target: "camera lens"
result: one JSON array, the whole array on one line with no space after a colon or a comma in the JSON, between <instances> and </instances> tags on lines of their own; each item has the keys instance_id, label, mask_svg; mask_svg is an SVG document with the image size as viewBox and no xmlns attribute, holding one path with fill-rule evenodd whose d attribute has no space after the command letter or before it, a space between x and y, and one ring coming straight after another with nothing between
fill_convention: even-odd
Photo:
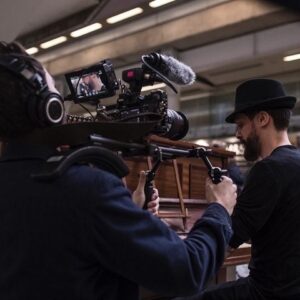
<instances>
[{"instance_id":1,"label":"camera lens","mask_svg":"<svg viewBox=\"0 0 300 300\"><path fill-rule=\"evenodd\" d=\"M183 138L187 134L189 127L189 123L187 119L183 113L174 111L175 110L167 109L167 115L165 121L167 127L167 131L163 135L163 136L172 140L178 140Z\"/></svg>"}]
</instances>

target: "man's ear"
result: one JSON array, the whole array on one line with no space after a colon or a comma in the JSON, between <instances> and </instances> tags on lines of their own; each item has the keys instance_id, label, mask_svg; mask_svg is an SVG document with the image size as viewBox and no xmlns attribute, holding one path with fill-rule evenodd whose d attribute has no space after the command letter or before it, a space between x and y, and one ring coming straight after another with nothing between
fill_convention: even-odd
<instances>
[{"instance_id":1,"label":"man's ear","mask_svg":"<svg viewBox=\"0 0 300 300\"><path fill-rule=\"evenodd\" d=\"M255 117L255 121L257 126L261 127L265 127L270 124L271 120L271 116L265 111L261 111L257 113Z\"/></svg>"}]
</instances>

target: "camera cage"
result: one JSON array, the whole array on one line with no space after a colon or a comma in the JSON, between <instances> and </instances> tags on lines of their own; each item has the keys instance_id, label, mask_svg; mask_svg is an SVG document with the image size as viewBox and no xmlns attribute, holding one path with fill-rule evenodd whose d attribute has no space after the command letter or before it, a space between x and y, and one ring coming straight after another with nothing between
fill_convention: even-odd
<instances>
[{"instance_id":1,"label":"camera cage","mask_svg":"<svg viewBox=\"0 0 300 300\"><path fill-rule=\"evenodd\" d=\"M189 126L187 118L181 113L168 109L167 100L167 94L160 90L153 91L146 95L141 95L142 86L152 85L156 82L164 82L169 86L177 93L177 91L170 81L162 74L148 63L145 54L142 58L142 64L141 68L135 68L122 71L122 80L129 85L121 84L121 90L115 104L105 106L101 105L101 99L114 96L120 85L116 77L113 66L110 60L104 60L95 65L65 74L65 77L71 93L65 100L73 100L73 102L81 104L85 102L96 105L96 118L89 112L92 117L84 117L71 115L67 115L67 121L72 122L83 122L87 121L106 122L122 122L135 121L136 123L157 120L157 125L152 133L175 140L179 140L187 134ZM86 76L96 76L104 88L87 93L87 83L83 82Z\"/></svg>"},{"instance_id":2,"label":"camera cage","mask_svg":"<svg viewBox=\"0 0 300 300\"><path fill-rule=\"evenodd\" d=\"M218 167L213 167L208 158L211 151L201 147L187 150L168 148L149 143L146 139L146 135L161 133L161 136L176 140L183 138L188 130L188 121L182 113L168 110L166 105L167 95L160 90L149 94L144 97L140 95L142 86L147 85L152 85L156 82L164 82L176 92L175 88L168 79L148 63L146 57L142 55L142 68L127 70L123 74L123 80L128 83L129 87L122 85L122 91L115 105L111 105L109 109L125 113L125 118L118 114L112 119L92 124L102 126L116 125L124 127L123 121L133 120L129 113L132 113L137 125L148 125L144 129L144 134L139 137L139 143L133 143L132 139L126 141L122 140L122 135L119 139L110 138L113 127L108 128L107 137L95 133L81 134L72 127L71 131L77 141L79 137L88 140L84 143L77 142L69 151L50 157L46 162L43 169L39 172L31 174L32 179L44 181L54 180L65 172L71 165L79 163L92 163L97 167L112 173L121 178L127 175L129 171L127 167L116 153L123 157L130 156L151 156L155 161L153 168L147 171L145 188L146 202L150 201L153 190L153 181L159 165L165 160L180 157L192 157L202 159L208 170L208 174L215 184L219 183L226 172ZM115 75L111 60L103 60L97 64L86 68L67 73L65 77L70 90L71 94L66 100L72 100L77 103L89 102L100 105L100 99L114 96L119 88L119 83ZM78 88L84 77L94 75L101 85L101 89L96 89L93 93L80 94ZM145 118L148 112L153 115L157 114L161 117L156 121ZM60 135L53 132L56 142ZM91 129L81 127L89 124L77 124L82 129ZM152 131L152 128L158 128L158 131ZM94 117L88 121L95 121ZM170 131L172 136L167 136ZM68 125L62 129L68 129ZM129 76L131 71L133 76ZM106 109L104 106L104 114Z\"/></svg>"}]
</instances>

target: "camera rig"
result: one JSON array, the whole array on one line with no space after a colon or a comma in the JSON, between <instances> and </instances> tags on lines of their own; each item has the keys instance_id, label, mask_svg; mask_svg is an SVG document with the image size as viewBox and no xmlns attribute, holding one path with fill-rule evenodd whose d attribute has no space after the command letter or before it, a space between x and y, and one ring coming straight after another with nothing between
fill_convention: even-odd
<instances>
[{"instance_id":1,"label":"camera rig","mask_svg":"<svg viewBox=\"0 0 300 300\"><path fill-rule=\"evenodd\" d=\"M164 147L156 144L148 143L141 144L139 143L128 143L104 137L93 133L90 137L90 142L88 146L78 147L50 157L45 164L42 171L32 174L32 178L41 181L51 181L64 174L68 168L74 164L93 164L94 166L109 172L121 178L126 176L129 172L128 168L121 157L126 158L136 156L149 156L153 158L154 162L152 169L146 172L146 180L145 191L146 199L144 207L145 209L148 203L151 199L153 191L153 181L160 164L164 161L181 157L199 158L203 161L208 170L208 174L214 184L218 184L223 179L221 178L227 171L217 167L213 167L208 157L211 155L211 150L201 147L186 150L173 148Z\"/></svg>"},{"instance_id":2,"label":"camera rig","mask_svg":"<svg viewBox=\"0 0 300 300\"><path fill-rule=\"evenodd\" d=\"M158 69L162 67L162 71L174 77L174 66L172 65L173 69L168 69L169 67L164 64L165 56L155 53L142 56L142 66L138 68L127 69L122 72L122 79L126 84L119 82L116 77L113 66L110 60L105 60L101 61L97 64L84 69L74 71L65 75L71 94L65 98L79 104L86 103L93 104L96 108L96 114L94 117L90 112L90 117L84 117L73 115L68 115L68 120L70 123L87 121L92 122L117 122L121 123L130 122L134 122L138 123L150 121L157 121L157 125L153 129L151 133L174 140L178 140L184 137L188 131L189 126L187 118L181 112L177 112L168 108L167 94L163 91L159 90L153 91L146 95L141 95L142 87L152 85L157 82L163 82L169 86L173 91L177 93L176 89L169 79L161 73ZM102 99L114 96L120 88L120 92L114 104L106 106L102 104ZM155 61L156 67L151 66L151 61ZM177 65L181 68L181 63Z\"/></svg>"},{"instance_id":3,"label":"camera rig","mask_svg":"<svg viewBox=\"0 0 300 300\"><path fill-rule=\"evenodd\" d=\"M151 170L147 170L145 191L146 197L145 207L151 199L153 191L153 182L156 172L163 161L180 157L192 157L202 159L208 170L208 175L215 184L219 183L226 171L217 167L213 167L208 158L211 151L201 147L185 150L165 147L149 143L146 138L149 134L153 134L173 140L178 140L184 137L188 130L188 121L182 113L169 109L167 103L167 93L158 90L142 97L141 92L143 86L152 85L156 82L165 82L174 92L178 92L168 78L179 84L189 84L193 82L195 75L191 69L173 58L155 53L142 56L142 67L123 71L122 78L129 86L120 83L116 78L112 63L108 60L104 60L97 64L90 67L72 72L65 75L71 94L67 99L79 103L88 102L95 105L97 114L88 118L72 116L71 124L63 125L60 133L52 128L52 135L56 139L63 134L65 144L74 144L71 149L48 158L43 170L31 176L37 180L52 180L61 175L72 165L76 163L91 163L97 167L112 173L121 178L129 173L128 168L120 157L145 156L151 156L155 162ZM114 96L121 85L121 91L115 104L107 106L101 105L101 99ZM83 137L84 143L73 143L77 138L68 143L66 137L74 136L77 128ZM123 132L118 136L117 128ZM138 133L134 136L132 128ZM87 126L86 121L90 123L92 127ZM78 125L78 121L85 122ZM86 130L90 130L88 135Z\"/></svg>"}]
</instances>

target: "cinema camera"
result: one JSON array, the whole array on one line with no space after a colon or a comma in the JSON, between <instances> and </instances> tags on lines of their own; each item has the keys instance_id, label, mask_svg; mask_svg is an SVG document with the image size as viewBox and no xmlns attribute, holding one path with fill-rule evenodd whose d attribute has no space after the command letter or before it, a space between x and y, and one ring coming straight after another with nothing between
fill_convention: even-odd
<instances>
[{"instance_id":1,"label":"cinema camera","mask_svg":"<svg viewBox=\"0 0 300 300\"><path fill-rule=\"evenodd\" d=\"M128 85L122 84L117 80L115 74L112 64L109 60L103 60L98 64L85 69L78 70L65 75L69 87L71 92L70 98L76 103L90 102L96 104L97 108L97 113L95 117L79 120L102 122L132 122L136 124L149 121L156 121L155 125L151 133L174 140L179 140L185 136L189 127L187 118L180 112L168 109L167 94L160 89L142 97L141 93L142 87L152 85L156 82L165 82L176 94L177 91L172 82L182 85L187 85L191 84L195 81L196 75L190 67L170 56L156 53L141 56L142 64L141 68L134 68L123 71L122 78ZM147 183L151 184L160 163L164 160L179 157L192 157L201 158L208 169L208 173L214 183L221 182L221 177L226 171L212 166L207 156L209 156L211 151L202 147L188 150L173 149L150 144L136 144L131 141L127 143L123 141L119 141L96 135L91 135L90 138L94 143L108 149L121 151L124 156L141 155L151 155L156 161L152 170L147 173ZM116 104L105 106L101 105L101 99L113 96L121 86L121 92L117 99ZM74 118L78 122L78 116L70 116L71 122Z\"/></svg>"},{"instance_id":2,"label":"cinema camera","mask_svg":"<svg viewBox=\"0 0 300 300\"><path fill-rule=\"evenodd\" d=\"M142 87L152 85L157 82L163 82L169 86L173 91L178 93L171 81L180 84L190 84L194 82L195 75L191 68L178 61L172 57L156 53L142 56L142 64L141 68L134 68L123 71L122 76L123 81L129 85L127 86L118 81L115 74L113 66L110 60L104 60L97 64L90 67L72 72L65 75L71 94L67 99L71 99L76 103L82 103L87 102L91 104L95 104L97 113L95 117L83 118L76 116L68 116L68 121L125 122L138 122L157 121L157 125L154 128L151 133L174 140L178 140L184 137L188 131L189 126L187 118L181 112L177 112L168 108L167 94L161 90L157 90L143 96L141 93ZM114 96L119 89L121 90L115 104L106 106L101 104L101 99Z\"/></svg>"},{"instance_id":3,"label":"cinema camera","mask_svg":"<svg viewBox=\"0 0 300 300\"><path fill-rule=\"evenodd\" d=\"M192 69L172 57L156 53L142 56L142 68L134 68L123 71L122 78L128 85L123 84L117 80L112 64L109 60L103 60L98 64L66 74L65 75L71 94L67 99L79 104L90 103L95 105L97 114L88 118L77 116L69 116L69 123L75 123L89 120L93 125L97 124L101 127L108 127L111 134L115 126L127 122L134 126L130 130L151 122L150 132L146 131L147 135L151 133L174 140L178 140L184 137L188 130L188 120L182 113L169 109L167 103L167 94L159 89L142 97L141 92L143 86L152 85L156 82L165 82L174 92L178 92L171 82L183 85L192 84L195 79L195 74ZM208 158L211 151L202 147L187 150L163 147L149 143L144 139L138 143L134 140L123 141L122 137L114 139L96 133L89 136L90 143L63 154L49 158L42 172L31 175L38 180L51 180L64 173L74 163L88 162L121 178L129 173L128 168L115 152L125 157L140 155L145 156L151 156L155 162L151 170L147 171L145 190L146 197L145 208L150 200L153 192L153 180L160 164L165 160L181 157L193 157L202 159L208 170L208 174L214 183L219 183L226 171L212 166ZM115 96L118 89L122 89L115 104L106 106L101 105L101 99Z\"/></svg>"}]
</instances>

